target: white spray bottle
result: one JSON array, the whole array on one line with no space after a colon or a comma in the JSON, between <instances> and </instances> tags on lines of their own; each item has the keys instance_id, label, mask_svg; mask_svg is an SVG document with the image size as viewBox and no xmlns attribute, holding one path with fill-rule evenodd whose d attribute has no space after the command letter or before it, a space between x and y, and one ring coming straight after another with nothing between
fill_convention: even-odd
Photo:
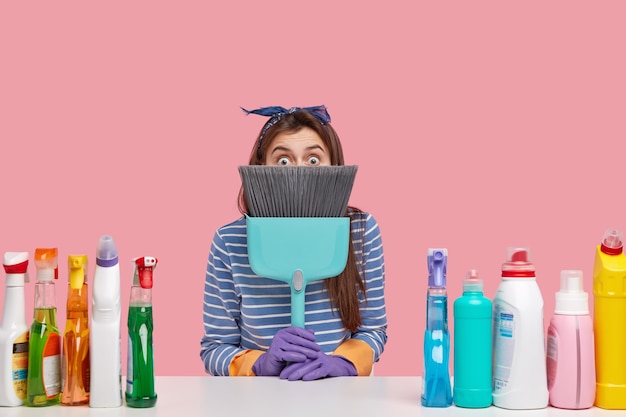
<instances>
[{"instance_id":1,"label":"white spray bottle","mask_svg":"<svg viewBox=\"0 0 626 417\"><path fill-rule=\"evenodd\" d=\"M118 257L118 250L112 237L108 235L102 235L97 246L96 263L93 280L92 301L92 318L90 334L90 364L91 368L90 381L90 407L120 407L122 403L121 364L121 312L120 271Z\"/></svg>"},{"instance_id":2,"label":"white spray bottle","mask_svg":"<svg viewBox=\"0 0 626 417\"><path fill-rule=\"evenodd\" d=\"M29 326L26 321L24 283L29 281L27 270L29 253L25 252L5 252L3 264L6 274L6 286L2 319L0 326L0 406L20 406L25 402L27 393L28 349L29 343Z\"/></svg>"}]
</instances>

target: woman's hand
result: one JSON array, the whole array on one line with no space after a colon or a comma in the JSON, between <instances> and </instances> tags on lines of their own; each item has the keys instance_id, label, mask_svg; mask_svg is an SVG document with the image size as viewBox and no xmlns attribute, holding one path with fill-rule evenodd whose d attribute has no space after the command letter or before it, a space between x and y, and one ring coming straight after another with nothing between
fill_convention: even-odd
<instances>
[{"instance_id":1,"label":"woman's hand","mask_svg":"<svg viewBox=\"0 0 626 417\"><path fill-rule=\"evenodd\" d=\"M349 361L341 356L331 355L327 355L319 350L315 359L308 359L304 362L294 363L290 364L284 368L280 374L280 378L292 381L298 380L309 381L327 377L352 376L357 376L357 371L354 365Z\"/></svg>"},{"instance_id":2,"label":"woman's hand","mask_svg":"<svg viewBox=\"0 0 626 417\"><path fill-rule=\"evenodd\" d=\"M261 355L257 360L252 367L252 371L258 376L278 376L288 363L301 363L307 360L316 358L321 351L320 347L315 341L315 336L313 330L308 330L298 327L290 327L280 330L276 333L267 352Z\"/></svg>"}]
</instances>

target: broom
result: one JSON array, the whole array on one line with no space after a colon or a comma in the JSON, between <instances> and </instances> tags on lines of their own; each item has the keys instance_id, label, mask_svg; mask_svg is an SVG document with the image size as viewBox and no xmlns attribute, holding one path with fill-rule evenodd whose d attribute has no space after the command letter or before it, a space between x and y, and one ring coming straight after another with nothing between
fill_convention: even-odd
<instances>
[{"instance_id":1,"label":"broom","mask_svg":"<svg viewBox=\"0 0 626 417\"><path fill-rule=\"evenodd\" d=\"M248 253L251 269L258 275L288 283L291 290L291 322L293 326L305 327L305 289L309 282L336 276L345 269L349 249L350 229L350 218L345 216L348 203L358 166L280 166L248 165L238 167L250 215L246 215L248 242Z\"/></svg>"}]
</instances>

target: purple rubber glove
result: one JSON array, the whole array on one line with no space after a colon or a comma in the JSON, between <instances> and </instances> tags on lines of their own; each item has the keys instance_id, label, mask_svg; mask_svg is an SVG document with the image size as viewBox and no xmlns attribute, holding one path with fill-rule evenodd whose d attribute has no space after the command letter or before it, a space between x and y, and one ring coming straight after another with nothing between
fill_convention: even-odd
<instances>
[{"instance_id":1,"label":"purple rubber glove","mask_svg":"<svg viewBox=\"0 0 626 417\"><path fill-rule=\"evenodd\" d=\"M342 356L328 355L320 351L315 359L308 359L304 362L294 363L290 364L284 368L280 374L280 379L287 379L291 381L299 380L308 381L329 377L352 376L357 376L357 372L355 366L349 361Z\"/></svg>"},{"instance_id":2,"label":"purple rubber glove","mask_svg":"<svg viewBox=\"0 0 626 417\"><path fill-rule=\"evenodd\" d=\"M298 327L290 327L280 330L276 333L267 352L261 354L252 367L252 371L258 376L278 376L288 362L299 363L316 357L321 350L320 346L315 341L315 335L312 330L308 330Z\"/></svg>"}]
</instances>

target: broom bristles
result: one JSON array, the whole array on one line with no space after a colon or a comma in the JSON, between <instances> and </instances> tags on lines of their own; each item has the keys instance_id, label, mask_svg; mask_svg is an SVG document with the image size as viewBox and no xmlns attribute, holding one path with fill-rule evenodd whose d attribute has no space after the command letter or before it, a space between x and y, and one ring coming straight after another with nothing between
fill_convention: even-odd
<instances>
[{"instance_id":1,"label":"broom bristles","mask_svg":"<svg viewBox=\"0 0 626 417\"><path fill-rule=\"evenodd\" d=\"M354 165L345 166L283 166L248 165L238 167L250 216L255 217L341 217L345 215L358 166Z\"/></svg>"}]
</instances>

